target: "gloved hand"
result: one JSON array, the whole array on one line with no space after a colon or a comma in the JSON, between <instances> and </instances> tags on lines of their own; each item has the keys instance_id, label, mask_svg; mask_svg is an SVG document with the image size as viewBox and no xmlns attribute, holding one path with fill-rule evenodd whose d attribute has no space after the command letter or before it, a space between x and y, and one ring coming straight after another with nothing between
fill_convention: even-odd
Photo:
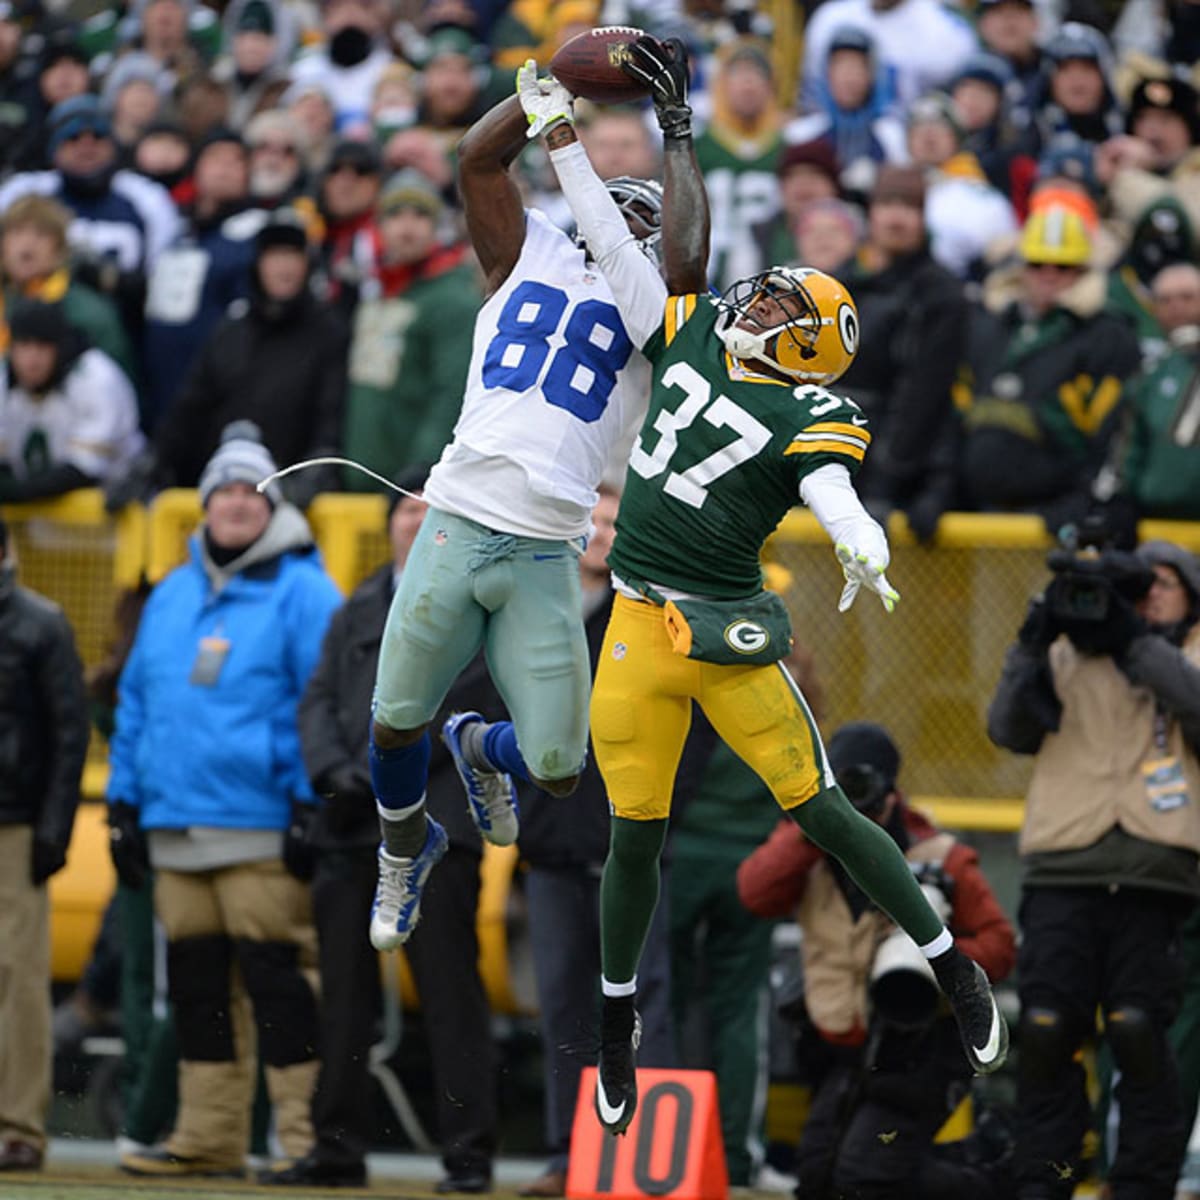
<instances>
[{"instance_id":1,"label":"gloved hand","mask_svg":"<svg viewBox=\"0 0 1200 1200\"><path fill-rule=\"evenodd\" d=\"M1038 595L1030 601L1025 618L1018 632L1018 639L1021 645L1033 650L1044 651L1051 645L1061 631L1044 596Z\"/></svg>"},{"instance_id":2,"label":"gloved hand","mask_svg":"<svg viewBox=\"0 0 1200 1200\"><path fill-rule=\"evenodd\" d=\"M60 842L39 837L35 834L32 845L31 864L31 878L34 885L39 886L64 867L66 860L66 847Z\"/></svg>"},{"instance_id":3,"label":"gloved hand","mask_svg":"<svg viewBox=\"0 0 1200 1200\"><path fill-rule=\"evenodd\" d=\"M374 793L367 768L351 764L345 764L326 773L315 784L315 789L322 798L327 829L333 836L345 836L355 829L373 820L376 811Z\"/></svg>"},{"instance_id":4,"label":"gloved hand","mask_svg":"<svg viewBox=\"0 0 1200 1200\"><path fill-rule=\"evenodd\" d=\"M129 504L136 502L147 502L163 485L162 473L155 450L148 446L134 457L123 472L107 480L103 487L105 511L111 514L117 513Z\"/></svg>"},{"instance_id":5,"label":"gloved hand","mask_svg":"<svg viewBox=\"0 0 1200 1200\"><path fill-rule=\"evenodd\" d=\"M302 882L310 881L315 870L316 858L315 850L310 840L311 827L316 814L314 806L294 799L291 804L289 823L284 835L282 858L285 867L289 873Z\"/></svg>"},{"instance_id":6,"label":"gloved hand","mask_svg":"<svg viewBox=\"0 0 1200 1200\"><path fill-rule=\"evenodd\" d=\"M573 96L561 83L552 77L538 79L536 60L528 59L516 73L516 89L520 103L529 123L527 137L533 139L561 122L574 125L573 108Z\"/></svg>"},{"instance_id":7,"label":"gloved hand","mask_svg":"<svg viewBox=\"0 0 1200 1200\"><path fill-rule=\"evenodd\" d=\"M141 888L145 882L150 868L148 849L144 833L141 828L139 810L134 806L122 801L114 801L108 805L109 838L110 854L118 877L123 884L134 889Z\"/></svg>"},{"instance_id":8,"label":"gloved hand","mask_svg":"<svg viewBox=\"0 0 1200 1200\"><path fill-rule=\"evenodd\" d=\"M663 42L644 34L630 46L628 58L621 63L621 70L650 90L659 126L667 140L690 138L692 110L688 104L689 71L687 49L679 38L670 38Z\"/></svg>"},{"instance_id":9,"label":"gloved hand","mask_svg":"<svg viewBox=\"0 0 1200 1200\"><path fill-rule=\"evenodd\" d=\"M901 597L887 579L885 573L888 563L887 557L881 559L869 552L852 547L845 543L838 543L835 548L837 557L843 568L845 583L838 605L838 612L845 612L851 607L861 587L865 585L868 589L879 595L886 611L891 614Z\"/></svg>"}]
</instances>

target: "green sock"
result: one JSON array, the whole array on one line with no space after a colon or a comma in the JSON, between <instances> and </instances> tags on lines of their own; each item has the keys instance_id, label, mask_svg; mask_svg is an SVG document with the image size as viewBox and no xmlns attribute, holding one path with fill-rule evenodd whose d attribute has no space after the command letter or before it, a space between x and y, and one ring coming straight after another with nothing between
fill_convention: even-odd
<instances>
[{"instance_id":1,"label":"green sock","mask_svg":"<svg viewBox=\"0 0 1200 1200\"><path fill-rule=\"evenodd\" d=\"M600 897L602 968L605 979L614 982L628 982L635 977L647 932L653 916L659 893L659 860L668 824L666 819L640 821L614 817L611 823L610 849L603 871Z\"/></svg>"},{"instance_id":2,"label":"green sock","mask_svg":"<svg viewBox=\"0 0 1200 1200\"><path fill-rule=\"evenodd\" d=\"M807 837L818 846L839 860L858 886L921 947L933 942L942 931L943 925L925 897L899 847L886 830L854 808L837 785L820 792L806 802L787 811Z\"/></svg>"}]
</instances>

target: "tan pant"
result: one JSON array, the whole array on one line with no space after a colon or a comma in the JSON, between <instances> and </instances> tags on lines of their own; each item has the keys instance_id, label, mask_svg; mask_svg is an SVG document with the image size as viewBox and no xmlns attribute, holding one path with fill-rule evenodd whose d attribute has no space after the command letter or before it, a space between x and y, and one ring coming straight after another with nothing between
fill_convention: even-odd
<instances>
[{"instance_id":1,"label":"tan pant","mask_svg":"<svg viewBox=\"0 0 1200 1200\"><path fill-rule=\"evenodd\" d=\"M43 1149L45 1142L45 1123L50 1101L52 1064L50 998L49 904L46 885L35 887L31 881L32 827L23 825L0 825L0 1140L19 1139Z\"/></svg>"},{"instance_id":2,"label":"tan pant","mask_svg":"<svg viewBox=\"0 0 1200 1200\"><path fill-rule=\"evenodd\" d=\"M159 871L156 878L156 908L169 942L217 934L253 942L297 945L300 972L315 994L317 988L316 941L309 887L288 874L279 859L199 872ZM179 1107L175 1128L166 1143L172 1153L240 1166L248 1139L257 1063L255 1023L252 1002L236 964L230 978L230 1011L237 1058L227 1062L180 1060ZM303 1157L313 1145L310 1105L320 1063L315 1058L284 1067L266 1067L266 1081L275 1112L275 1130L289 1158Z\"/></svg>"}]
</instances>

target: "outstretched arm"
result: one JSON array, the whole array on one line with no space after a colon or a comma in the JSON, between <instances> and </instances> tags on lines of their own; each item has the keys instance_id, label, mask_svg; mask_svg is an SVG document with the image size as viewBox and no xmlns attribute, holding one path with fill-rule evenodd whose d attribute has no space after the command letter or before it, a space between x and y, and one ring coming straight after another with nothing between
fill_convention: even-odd
<instances>
[{"instance_id":1,"label":"outstretched arm","mask_svg":"<svg viewBox=\"0 0 1200 1200\"><path fill-rule=\"evenodd\" d=\"M458 179L469 235L485 277L485 290L489 296L502 286L519 258L525 235L525 213L519 192L508 170L525 143L528 122L515 95L498 104L471 126L458 146Z\"/></svg>"},{"instance_id":2,"label":"outstretched arm","mask_svg":"<svg viewBox=\"0 0 1200 1200\"><path fill-rule=\"evenodd\" d=\"M687 102L689 77L686 48L679 39L669 39L665 44L645 35L630 47L630 56L622 69L649 89L664 139L664 175L663 264L668 288L672 296L706 291L710 232L710 214L705 185L695 156L691 127L691 110Z\"/></svg>"}]
</instances>

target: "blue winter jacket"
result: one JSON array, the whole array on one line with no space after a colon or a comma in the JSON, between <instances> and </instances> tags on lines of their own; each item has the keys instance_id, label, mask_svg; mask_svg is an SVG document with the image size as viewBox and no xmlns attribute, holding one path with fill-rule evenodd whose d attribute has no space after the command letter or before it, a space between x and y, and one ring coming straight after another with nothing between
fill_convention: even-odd
<instances>
[{"instance_id":1,"label":"blue winter jacket","mask_svg":"<svg viewBox=\"0 0 1200 1200\"><path fill-rule=\"evenodd\" d=\"M198 535L190 541L190 560L167 576L148 598L131 653L119 681L115 729L110 748L111 771L107 796L141 807L141 826L148 830L202 826L258 830L287 828L291 799L314 800L302 761L297 722L298 703L318 659L326 628L342 597L324 570L301 515L289 505L281 505L258 544L280 543L278 523L283 520L285 549L239 569L218 592L206 572ZM227 642L228 651L212 686L191 681L203 638L209 652Z\"/></svg>"}]
</instances>

